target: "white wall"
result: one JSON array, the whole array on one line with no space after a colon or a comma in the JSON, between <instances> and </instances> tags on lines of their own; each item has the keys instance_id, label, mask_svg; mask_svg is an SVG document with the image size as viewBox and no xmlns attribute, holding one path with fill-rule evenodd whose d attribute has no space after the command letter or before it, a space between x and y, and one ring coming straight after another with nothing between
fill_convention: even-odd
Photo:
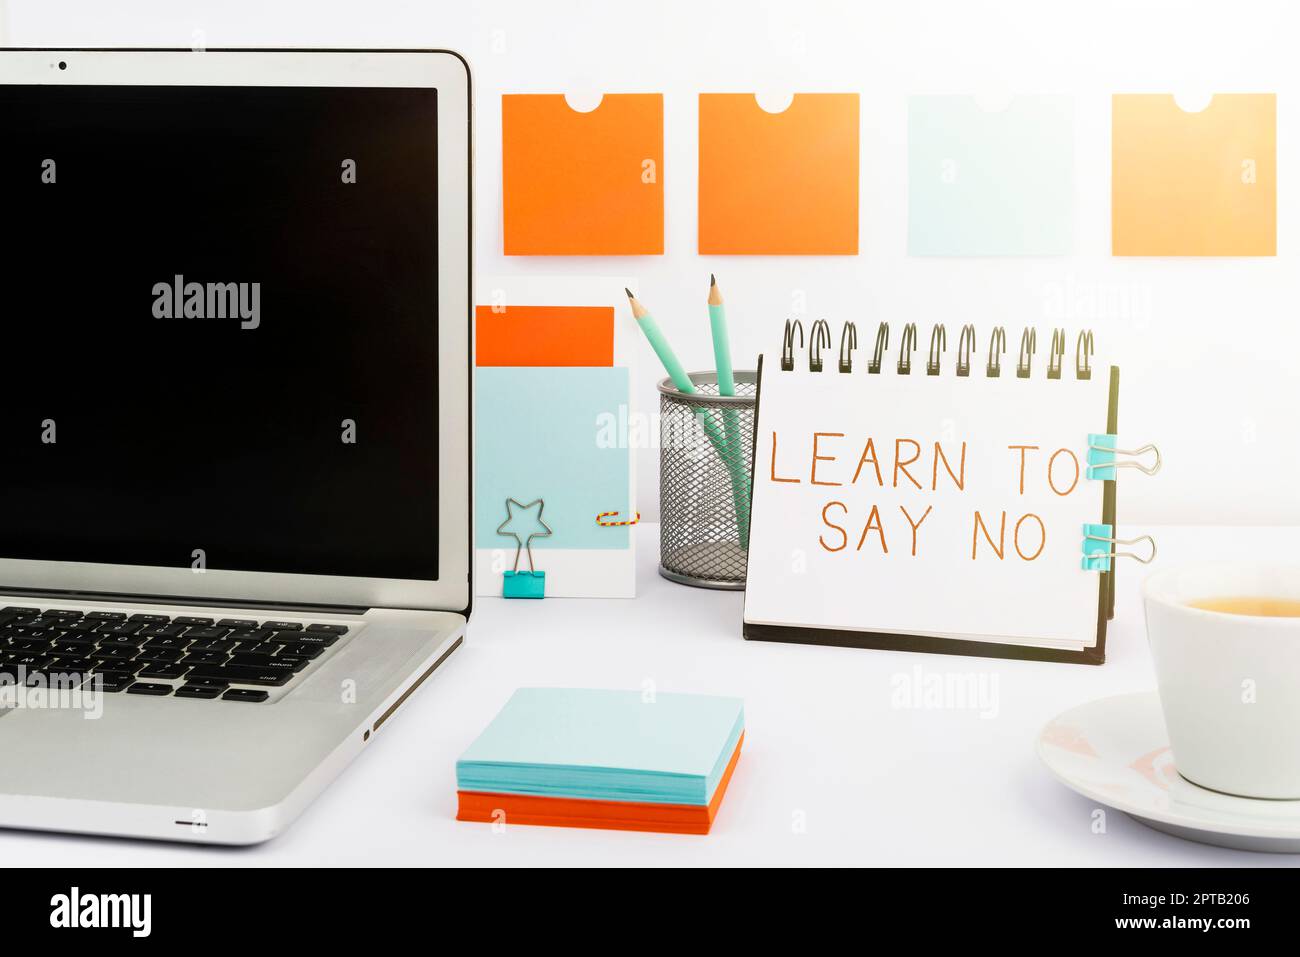
<instances>
[{"instance_id":1,"label":"white wall","mask_svg":"<svg viewBox=\"0 0 1300 957\"><path fill-rule=\"evenodd\" d=\"M703 301L710 270L726 285L736 360L774 347L796 291L806 295L810 315L872 328L877 320L932 322L1052 326L1062 293L1073 306L1065 326L1091 325L1122 365L1121 433L1129 442L1156 440L1165 452L1166 469L1158 478L1128 481L1121 493L1123 522L1254 523L1300 524L1300 285L1295 242L1300 228L1300 71L1295 50L1300 20L1287 2L1089 0L985 3L939 0L885 4L813 0L644 3L625 0L449 2L138 2L9 0L8 42L14 45L190 45L198 30L208 46L452 46L466 53L475 69L478 101L478 261L481 273L632 274L690 368L712 366ZM1112 259L1109 254L1109 97L1112 92L1216 92L1278 93L1278 257L1265 259ZM1049 259L919 259L906 256L906 97L907 93L1073 93L1077 122L1075 254ZM695 253L696 94L701 91L754 91L857 91L862 95L861 254L853 258L700 257ZM666 256L623 259L507 259L500 254L500 93L663 91L665 100ZM642 453L640 507L648 520L657 514L657 457ZM656 368L646 355L634 391L643 408L654 409ZM1106 300L1135 305L1127 309L1097 309Z\"/></svg>"}]
</instances>

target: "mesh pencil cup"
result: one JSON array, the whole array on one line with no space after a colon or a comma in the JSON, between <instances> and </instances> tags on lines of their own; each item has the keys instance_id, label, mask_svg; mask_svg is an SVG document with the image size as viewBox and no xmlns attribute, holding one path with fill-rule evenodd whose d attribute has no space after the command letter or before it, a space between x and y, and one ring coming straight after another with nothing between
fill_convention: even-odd
<instances>
[{"instance_id":1,"label":"mesh pencil cup","mask_svg":"<svg viewBox=\"0 0 1300 957\"><path fill-rule=\"evenodd\" d=\"M661 575L669 580L700 587L741 590L745 587L756 396L756 372L736 370L736 396L718 396L716 372L688 374L697 391L694 395L680 392L668 378L660 381L660 457Z\"/></svg>"}]
</instances>

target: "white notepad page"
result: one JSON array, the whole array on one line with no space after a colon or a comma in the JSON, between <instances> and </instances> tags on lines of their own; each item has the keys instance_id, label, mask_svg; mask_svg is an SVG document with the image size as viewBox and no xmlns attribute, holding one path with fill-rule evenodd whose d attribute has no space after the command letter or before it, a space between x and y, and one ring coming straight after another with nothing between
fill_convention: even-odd
<instances>
[{"instance_id":1,"label":"white notepad page","mask_svg":"<svg viewBox=\"0 0 1300 957\"><path fill-rule=\"evenodd\" d=\"M947 360L940 375L927 375L923 357L903 376L888 359L879 374L869 374L860 356L851 373L839 373L831 355L823 372L809 372L806 357L797 357L795 370L783 373L775 356L764 358L756 433L752 517L745 621L761 624L941 636L1045 647L1091 648L1096 642L1100 573L1081 569L1083 525L1102 521L1103 482L1086 478L1087 435L1107 432L1109 366L1095 363L1092 379L1077 379L1072 363L1066 363L1060 379L1049 380L1042 360L1024 380L1006 363L999 378L989 378L981 363L959 378ZM945 458L936 459L936 441Z\"/></svg>"}]
</instances>

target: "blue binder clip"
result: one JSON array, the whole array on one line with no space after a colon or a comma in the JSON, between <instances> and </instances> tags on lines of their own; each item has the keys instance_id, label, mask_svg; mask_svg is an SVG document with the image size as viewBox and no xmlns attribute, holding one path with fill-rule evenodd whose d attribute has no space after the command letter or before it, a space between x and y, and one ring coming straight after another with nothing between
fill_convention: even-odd
<instances>
[{"instance_id":1,"label":"blue binder clip","mask_svg":"<svg viewBox=\"0 0 1300 957\"><path fill-rule=\"evenodd\" d=\"M1117 476L1117 469L1125 467L1135 468L1148 475L1154 475L1161 469L1162 461L1159 449L1151 443L1134 450L1117 449L1117 436L1113 434L1089 434L1086 475L1088 479L1107 480L1115 480ZM1133 459L1118 460L1118 456L1138 457L1150 453L1154 455L1154 462L1149 466Z\"/></svg>"},{"instance_id":2,"label":"blue binder clip","mask_svg":"<svg viewBox=\"0 0 1300 957\"><path fill-rule=\"evenodd\" d=\"M1156 556L1156 543L1150 535L1124 540L1113 537L1113 526L1109 524L1087 524L1083 524L1082 560L1082 568L1086 571L1110 572L1113 558L1123 557L1132 558L1143 564L1149 564ZM1132 552L1119 552L1115 550L1115 545L1134 545L1143 542L1150 545L1150 554L1145 557Z\"/></svg>"},{"instance_id":3,"label":"blue binder clip","mask_svg":"<svg viewBox=\"0 0 1300 957\"><path fill-rule=\"evenodd\" d=\"M541 519L545 501L539 498L525 504L508 497L506 501L507 518L497 528L497 534L514 537L517 543L516 556L513 570L504 572L503 597L509 599L542 599L545 593L545 572L536 570L531 549L531 540L536 537L548 537L553 534L551 528ZM530 531L523 537L511 525L516 521L515 508L529 512L533 506L538 506L535 521L544 531ZM526 550L529 561L529 571L523 572L519 571L520 554Z\"/></svg>"}]
</instances>

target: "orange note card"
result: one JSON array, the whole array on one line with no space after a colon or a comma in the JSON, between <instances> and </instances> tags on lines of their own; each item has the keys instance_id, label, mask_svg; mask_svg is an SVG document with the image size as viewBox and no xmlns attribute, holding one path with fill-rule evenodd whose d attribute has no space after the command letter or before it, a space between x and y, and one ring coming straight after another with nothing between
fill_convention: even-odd
<instances>
[{"instance_id":1,"label":"orange note card","mask_svg":"<svg viewBox=\"0 0 1300 957\"><path fill-rule=\"evenodd\" d=\"M1126 94L1112 97L1112 254L1116 256L1276 256L1276 97L1272 94L1216 94L1202 112L1185 112L1170 95Z\"/></svg>"},{"instance_id":2,"label":"orange note card","mask_svg":"<svg viewBox=\"0 0 1300 957\"><path fill-rule=\"evenodd\" d=\"M475 364L480 367L499 366L517 367L530 366L560 367L564 366L609 367L613 365L614 337L614 308L598 306L478 306L475 311L476 325L476 349Z\"/></svg>"},{"instance_id":3,"label":"orange note card","mask_svg":"<svg viewBox=\"0 0 1300 957\"><path fill-rule=\"evenodd\" d=\"M504 251L505 255L658 255L664 253L663 156L663 99L661 94L605 94L596 110L584 113L571 109L563 95L509 94L502 96Z\"/></svg>"},{"instance_id":4,"label":"orange note card","mask_svg":"<svg viewBox=\"0 0 1300 957\"><path fill-rule=\"evenodd\" d=\"M784 113L765 112L753 94L700 94L699 102L698 252L702 254L809 255L858 253L859 144L859 96L855 94L797 94Z\"/></svg>"}]
</instances>

